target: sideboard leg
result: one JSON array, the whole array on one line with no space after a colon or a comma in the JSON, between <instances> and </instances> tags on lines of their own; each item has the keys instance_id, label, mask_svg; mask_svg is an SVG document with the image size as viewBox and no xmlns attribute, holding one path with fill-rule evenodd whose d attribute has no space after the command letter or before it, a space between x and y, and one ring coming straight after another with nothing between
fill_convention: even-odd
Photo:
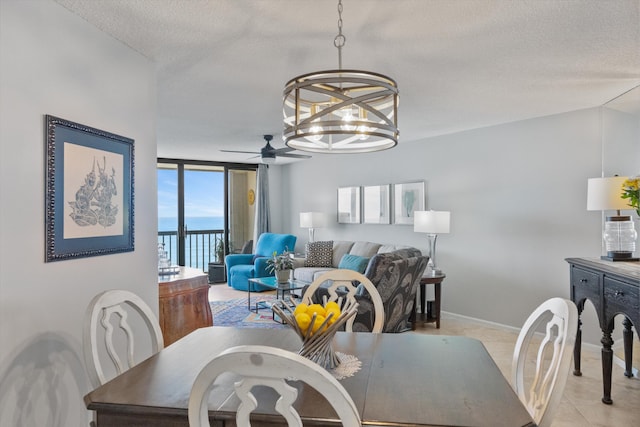
<instances>
[{"instance_id":1,"label":"sideboard leg","mask_svg":"<svg viewBox=\"0 0 640 427\"><path fill-rule=\"evenodd\" d=\"M582 334L581 327L582 324L580 315L582 310L579 310L579 314L578 321L576 336L574 348L574 367L573 376L582 376L581 369L581 338Z\"/></svg>"},{"instance_id":2,"label":"sideboard leg","mask_svg":"<svg viewBox=\"0 0 640 427\"><path fill-rule=\"evenodd\" d=\"M629 378L633 377L632 365L633 353L633 339L632 322L626 315L622 323L624 327L623 332L624 355L625 359L625 370L624 375Z\"/></svg>"},{"instance_id":3,"label":"sideboard leg","mask_svg":"<svg viewBox=\"0 0 640 427\"><path fill-rule=\"evenodd\" d=\"M603 393L602 402L606 404L612 404L611 393L612 372L613 354L612 348L613 340L611 336L611 332L604 331L601 341L603 345L601 352L602 356L603 389Z\"/></svg>"}]
</instances>

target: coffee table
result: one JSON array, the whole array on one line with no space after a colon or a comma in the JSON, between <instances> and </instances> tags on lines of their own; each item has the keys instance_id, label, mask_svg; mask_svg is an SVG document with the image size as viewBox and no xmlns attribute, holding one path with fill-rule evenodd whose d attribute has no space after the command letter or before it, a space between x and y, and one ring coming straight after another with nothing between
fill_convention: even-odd
<instances>
[{"instance_id":1,"label":"coffee table","mask_svg":"<svg viewBox=\"0 0 640 427\"><path fill-rule=\"evenodd\" d=\"M249 283L253 283L276 290L276 298L279 300L284 299L286 293L291 293L292 291L301 289L310 284L309 282L293 279L291 279L284 283L278 283L275 276L268 277L252 278L248 279ZM251 304L251 284L248 288L248 298L247 302L249 311L254 311L257 313L259 309L272 308L269 304L263 301L257 302L255 305L255 310L252 309Z\"/></svg>"}]
</instances>

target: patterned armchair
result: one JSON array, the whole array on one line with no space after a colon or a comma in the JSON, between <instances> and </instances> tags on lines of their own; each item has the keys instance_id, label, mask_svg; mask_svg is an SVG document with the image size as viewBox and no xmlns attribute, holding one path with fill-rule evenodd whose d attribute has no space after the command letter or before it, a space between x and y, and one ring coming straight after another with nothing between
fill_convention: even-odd
<instances>
[{"instance_id":1,"label":"patterned armchair","mask_svg":"<svg viewBox=\"0 0 640 427\"><path fill-rule=\"evenodd\" d=\"M230 254L225 257L225 264L227 275L227 284L235 289L247 291L250 284L247 279L251 278L273 276L275 273L267 271L267 261L272 255L274 251L280 254L286 251L294 249L296 241L296 236L288 234L262 233L258 239L254 254ZM252 284L251 291L262 291L270 288L263 288L256 285Z\"/></svg>"},{"instance_id":2,"label":"patterned armchair","mask_svg":"<svg viewBox=\"0 0 640 427\"><path fill-rule=\"evenodd\" d=\"M420 251L416 249L402 249L393 252L378 254L371 258L364 274L376 287L383 301L385 316L383 332L402 332L410 329L409 319L413 311L417 289L422 275L426 268L429 257L421 255ZM374 313L373 304L367 292L362 288L356 296L360 306L353 325L353 332L360 332L371 331L374 320ZM320 287L315 295L314 301L318 302L322 301L322 296L327 293L326 288Z\"/></svg>"}]
</instances>

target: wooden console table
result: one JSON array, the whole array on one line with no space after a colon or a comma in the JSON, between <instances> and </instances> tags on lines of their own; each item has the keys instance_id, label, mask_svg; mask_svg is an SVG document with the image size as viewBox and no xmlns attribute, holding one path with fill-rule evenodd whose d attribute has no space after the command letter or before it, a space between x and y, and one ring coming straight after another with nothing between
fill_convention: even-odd
<instances>
[{"instance_id":1,"label":"wooden console table","mask_svg":"<svg viewBox=\"0 0 640 427\"><path fill-rule=\"evenodd\" d=\"M614 317L618 314L624 314L623 327L623 337L625 360L625 376L629 377L633 376L632 369L633 334L632 327L640 328L640 262L616 262L606 261L595 258L567 258L566 260L570 265L570 286L571 300L577 305L579 316L584 308L584 304L587 299L594 305L603 335L601 340L602 346L603 392L602 401L607 404L611 404L611 383L613 354L612 347L613 343L612 334L614 327ZM574 354L574 375L580 376L581 338L581 322L579 318Z\"/></svg>"},{"instance_id":2,"label":"wooden console table","mask_svg":"<svg viewBox=\"0 0 640 427\"><path fill-rule=\"evenodd\" d=\"M159 275L159 321L163 334L165 347L176 341L194 330L201 327L212 326L212 315L208 297L209 287L207 276L204 272L198 269L187 267L180 267L179 273L170 275Z\"/></svg>"}]
</instances>

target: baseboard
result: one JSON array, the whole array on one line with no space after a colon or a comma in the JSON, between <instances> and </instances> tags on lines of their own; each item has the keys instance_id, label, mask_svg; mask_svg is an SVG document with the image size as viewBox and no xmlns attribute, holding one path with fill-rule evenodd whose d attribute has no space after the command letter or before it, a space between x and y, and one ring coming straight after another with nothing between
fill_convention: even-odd
<instances>
[{"instance_id":1,"label":"baseboard","mask_svg":"<svg viewBox=\"0 0 640 427\"><path fill-rule=\"evenodd\" d=\"M472 317L444 311L442 311L442 314L445 314L451 317L475 322L500 329L509 331L514 332L517 334L519 333L521 328L517 328L512 326L477 318ZM592 344L586 343L582 343L582 350L599 353L602 347ZM623 365L624 367L624 363L622 360Z\"/></svg>"},{"instance_id":2,"label":"baseboard","mask_svg":"<svg viewBox=\"0 0 640 427\"><path fill-rule=\"evenodd\" d=\"M486 325L495 327L500 329L507 330L514 332L519 333L520 329L521 328L517 328L499 323L473 317L445 311L442 311L442 313L452 317L474 322Z\"/></svg>"}]
</instances>

